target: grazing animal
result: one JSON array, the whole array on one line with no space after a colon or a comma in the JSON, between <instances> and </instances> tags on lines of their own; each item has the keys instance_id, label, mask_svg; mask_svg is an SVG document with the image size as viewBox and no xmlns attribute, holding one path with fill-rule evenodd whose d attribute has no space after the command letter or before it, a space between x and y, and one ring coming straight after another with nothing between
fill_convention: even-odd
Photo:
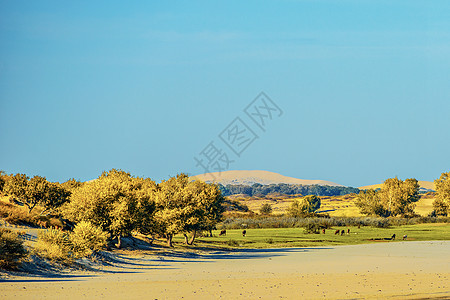
<instances>
[{"instance_id":1,"label":"grazing animal","mask_svg":"<svg viewBox=\"0 0 450 300\"><path fill-rule=\"evenodd\" d=\"M220 234L219 235L219 236L226 235L226 230L221 230Z\"/></svg>"},{"instance_id":2,"label":"grazing animal","mask_svg":"<svg viewBox=\"0 0 450 300\"><path fill-rule=\"evenodd\" d=\"M339 229L335 231L335 235L338 235L340 231Z\"/></svg>"},{"instance_id":3,"label":"grazing animal","mask_svg":"<svg viewBox=\"0 0 450 300\"><path fill-rule=\"evenodd\" d=\"M341 232L341 236L344 235L345 231L346 230L342 230Z\"/></svg>"},{"instance_id":4,"label":"grazing animal","mask_svg":"<svg viewBox=\"0 0 450 300\"><path fill-rule=\"evenodd\" d=\"M391 240L395 240L396 236L396 234L393 234L391 238Z\"/></svg>"},{"instance_id":5,"label":"grazing animal","mask_svg":"<svg viewBox=\"0 0 450 300\"><path fill-rule=\"evenodd\" d=\"M350 229L348 227L347 231L347 234L350 234Z\"/></svg>"},{"instance_id":6,"label":"grazing animal","mask_svg":"<svg viewBox=\"0 0 450 300\"><path fill-rule=\"evenodd\" d=\"M406 240L407 239L407 235L404 235L403 238L403 240Z\"/></svg>"},{"instance_id":7,"label":"grazing animal","mask_svg":"<svg viewBox=\"0 0 450 300\"><path fill-rule=\"evenodd\" d=\"M325 234L325 229L322 229L322 233Z\"/></svg>"},{"instance_id":8,"label":"grazing animal","mask_svg":"<svg viewBox=\"0 0 450 300\"><path fill-rule=\"evenodd\" d=\"M244 238L246 235L246 230L244 230L242 232Z\"/></svg>"}]
</instances>

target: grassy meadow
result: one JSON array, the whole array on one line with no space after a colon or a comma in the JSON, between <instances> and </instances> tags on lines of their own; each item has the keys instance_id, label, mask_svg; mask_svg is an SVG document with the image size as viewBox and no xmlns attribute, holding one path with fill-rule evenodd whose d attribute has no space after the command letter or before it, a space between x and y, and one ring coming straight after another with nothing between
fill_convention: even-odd
<instances>
[{"instance_id":1,"label":"grassy meadow","mask_svg":"<svg viewBox=\"0 0 450 300\"><path fill-rule=\"evenodd\" d=\"M213 231L213 237L201 237L197 239L195 243L197 247L234 249L257 248L307 247L318 246L343 245L353 245L366 243L393 242L397 242L402 241L403 235L407 235L407 241L450 240L450 223L429 223L424 224L396 226L388 228L362 227L335 227L326 230L325 234L307 234L303 228L269 228L247 229L247 233L244 238L241 230L227 230L226 236L219 236L220 231ZM350 228L350 234L338 235L334 235L337 229L346 231ZM184 238L180 235L175 237L174 241L179 245L183 242ZM396 234L396 240L389 240L393 234Z\"/></svg>"},{"instance_id":2,"label":"grassy meadow","mask_svg":"<svg viewBox=\"0 0 450 300\"><path fill-rule=\"evenodd\" d=\"M358 217L363 216L359 211L359 210L354 203L355 201L356 195L352 194L340 196L320 196L321 202L321 206L318 212L324 212L333 217ZM287 210L291 204L298 197L280 196L274 196L268 195L265 197L247 197L240 195L230 196L228 197L236 200L245 205L252 211L257 213L263 204L270 204L273 210L273 214L283 214L287 212ZM415 208L416 213L422 216L426 216L432 212L433 208L432 204L435 198L435 193L430 193L428 194L422 194Z\"/></svg>"}]
</instances>

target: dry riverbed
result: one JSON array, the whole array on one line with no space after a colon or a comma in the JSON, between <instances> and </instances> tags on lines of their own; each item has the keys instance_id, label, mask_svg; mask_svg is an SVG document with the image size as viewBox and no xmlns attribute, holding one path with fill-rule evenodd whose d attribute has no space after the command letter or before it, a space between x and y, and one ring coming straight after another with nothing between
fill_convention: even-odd
<instances>
[{"instance_id":1,"label":"dry riverbed","mask_svg":"<svg viewBox=\"0 0 450 300\"><path fill-rule=\"evenodd\" d=\"M196 253L174 252L132 255L116 254L117 261L113 264L103 266L98 272L78 271L56 276L45 275L35 276L3 276L0 286L0 299L91 299L95 298L120 299L232 299L240 298L255 299L287 298L292 299L340 299L381 298L416 299L427 298L450 299L450 241L430 241L423 242L378 243L359 245L310 248L297 248L242 250L230 252L208 252Z\"/></svg>"}]
</instances>

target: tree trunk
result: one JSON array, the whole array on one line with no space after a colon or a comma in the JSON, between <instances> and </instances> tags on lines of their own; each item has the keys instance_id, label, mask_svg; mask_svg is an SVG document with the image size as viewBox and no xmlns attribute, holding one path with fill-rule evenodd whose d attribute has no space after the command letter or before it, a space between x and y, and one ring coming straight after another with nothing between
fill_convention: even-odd
<instances>
[{"instance_id":1,"label":"tree trunk","mask_svg":"<svg viewBox=\"0 0 450 300\"><path fill-rule=\"evenodd\" d=\"M50 208L45 208L40 214L40 216L43 216L45 212L50 211Z\"/></svg>"},{"instance_id":2,"label":"tree trunk","mask_svg":"<svg viewBox=\"0 0 450 300\"><path fill-rule=\"evenodd\" d=\"M121 235L120 234L117 236L118 242L116 245L117 248L120 249L121 249Z\"/></svg>"},{"instance_id":3,"label":"tree trunk","mask_svg":"<svg viewBox=\"0 0 450 300\"><path fill-rule=\"evenodd\" d=\"M209 231L209 237L213 237L211 228Z\"/></svg>"},{"instance_id":4,"label":"tree trunk","mask_svg":"<svg viewBox=\"0 0 450 300\"><path fill-rule=\"evenodd\" d=\"M190 240L189 239L187 234L185 233L183 234L185 239L185 244L190 245L192 245L195 239L196 235L196 230L194 230Z\"/></svg>"},{"instance_id":5,"label":"tree trunk","mask_svg":"<svg viewBox=\"0 0 450 300\"><path fill-rule=\"evenodd\" d=\"M171 234L167 234L167 246L169 247L173 247L172 240L173 236Z\"/></svg>"},{"instance_id":6,"label":"tree trunk","mask_svg":"<svg viewBox=\"0 0 450 300\"><path fill-rule=\"evenodd\" d=\"M195 231L194 229L193 234L190 241L189 240L188 245L192 245L194 242L196 235L196 229Z\"/></svg>"},{"instance_id":7,"label":"tree trunk","mask_svg":"<svg viewBox=\"0 0 450 300\"><path fill-rule=\"evenodd\" d=\"M28 208L28 213L32 213L31 212L35 206L37 204L30 205L26 203L24 203Z\"/></svg>"}]
</instances>

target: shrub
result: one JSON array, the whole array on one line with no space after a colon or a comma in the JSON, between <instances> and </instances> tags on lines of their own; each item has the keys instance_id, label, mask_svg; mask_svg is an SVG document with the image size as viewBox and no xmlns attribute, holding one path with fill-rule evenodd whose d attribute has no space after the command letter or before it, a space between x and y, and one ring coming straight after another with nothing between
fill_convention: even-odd
<instances>
[{"instance_id":1,"label":"shrub","mask_svg":"<svg viewBox=\"0 0 450 300\"><path fill-rule=\"evenodd\" d=\"M70 239L68 233L62 231L57 229L49 229L38 234L38 240L35 247L35 254L43 258L53 260L57 260L63 262L68 263L72 262L71 247Z\"/></svg>"},{"instance_id":2,"label":"shrub","mask_svg":"<svg viewBox=\"0 0 450 300\"><path fill-rule=\"evenodd\" d=\"M435 216L447 216L450 209L447 204L446 202L441 199L435 199L433 202L433 208L434 208L433 212Z\"/></svg>"},{"instance_id":3,"label":"shrub","mask_svg":"<svg viewBox=\"0 0 450 300\"><path fill-rule=\"evenodd\" d=\"M262 205L260 209L260 213L262 214L269 215L272 213L272 206L270 204L266 203Z\"/></svg>"},{"instance_id":4,"label":"shrub","mask_svg":"<svg viewBox=\"0 0 450 300\"><path fill-rule=\"evenodd\" d=\"M30 213L22 206L17 205L0 201L0 218L7 222L11 224L25 225L37 227L43 227L47 228L53 226L64 227L60 220L54 217L49 215L45 216L40 215L34 210Z\"/></svg>"},{"instance_id":5,"label":"shrub","mask_svg":"<svg viewBox=\"0 0 450 300\"><path fill-rule=\"evenodd\" d=\"M320 229L322 228L322 226L316 223L310 223L305 226L305 233L314 234L318 234Z\"/></svg>"},{"instance_id":6,"label":"shrub","mask_svg":"<svg viewBox=\"0 0 450 300\"><path fill-rule=\"evenodd\" d=\"M43 232L38 235L38 241L35 248L35 254L43 258L60 261L66 263L71 263L75 259L89 256L105 247L107 242L108 234L97 227L88 222L80 222L75 227L73 232L69 234L69 233L56 229L50 229Z\"/></svg>"},{"instance_id":7,"label":"shrub","mask_svg":"<svg viewBox=\"0 0 450 300\"><path fill-rule=\"evenodd\" d=\"M0 228L0 268L7 269L15 269L27 255L27 251L25 249L23 245L23 240L14 232L9 229L4 228Z\"/></svg>"},{"instance_id":8,"label":"shrub","mask_svg":"<svg viewBox=\"0 0 450 300\"><path fill-rule=\"evenodd\" d=\"M89 222L82 221L76 225L73 231L70 235L70 240L73 251L74 256L77 258L89 256L95 252L99 251L105 247L107 241L108 235L106 232L102 231L100 227L96 227Z\"/></svg>"},{"instance_id":9,"label":"shrub","mask_svg":"<svg viewBox=\"0 0 450 300\"><path fill-rule=\"evenodd\" d=\"M235 240L231 239L230 240L226 242L228 246L234 247L238 247L239 246L239 242Z\"/></svg>"},{"instance_id":10,"label":"shrub","mask_svg":"<svg viewBox=\"0 0 450 300\"><path fill-rule=\"evenodd\" d=\"M424 223L450 223L450 217L421 217L407 218L391 217L387 218L379 217L301 217L279 216L254 216L246 218L240 217L228 217L216 227L220 229L271 228L292 228L305 227L309 224L318 224L322 228L328 228L338 226L368 226L381 228L385 228L392 226L410 225Z\"/></svg>"}]
</instances>

